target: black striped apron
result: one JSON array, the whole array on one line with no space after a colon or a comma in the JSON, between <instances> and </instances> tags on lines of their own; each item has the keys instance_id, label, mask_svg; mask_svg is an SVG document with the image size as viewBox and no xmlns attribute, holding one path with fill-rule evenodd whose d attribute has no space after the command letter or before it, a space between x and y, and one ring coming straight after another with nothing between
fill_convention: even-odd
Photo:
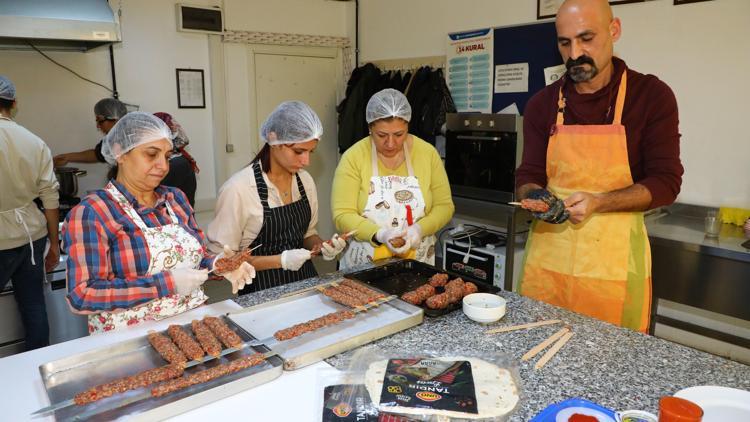
<instances>
[{"instance_id":1,"label":"black striped apron","mask_svg":"<svg viewBox=\"0 0 750 422\"><path fill-rule=\"evenodd\" d=\"M308 229L311 218L311 208L303 185L299 176L294 174L301 197L299 200L286 205L270 208L268 204L268 187L263 177L259 162L252 163L258 193L263 207L263 222L260 232L249 248L253 248L260 245L252 254L259 256L279 255L286 250L303 248L304 236ZM289 271L281 269L273 269L258 271L253 283L241 290L239 294L245 294L278 286L316 276L318 275L312 263L309 259L298 271Z\"/></svg>"}]
</instances>

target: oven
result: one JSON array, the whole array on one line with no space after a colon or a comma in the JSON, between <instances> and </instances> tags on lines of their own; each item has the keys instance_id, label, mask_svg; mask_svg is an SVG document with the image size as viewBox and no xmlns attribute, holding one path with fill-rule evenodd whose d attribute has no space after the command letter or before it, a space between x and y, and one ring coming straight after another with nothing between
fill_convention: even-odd
<instances>
[{"instance_id":1,"label":"oven","mask_svg":"<svg viewBox=\"0 0 750 422\"><path fill-rule=\"evenodd\" d=\"M515 170L520 163L522 148L522 120L520 116L505 114L449 113L446 116L446 132L445 165L453 195L491 202L506 203L514 200Z\"/></svg>"}]
</instances>

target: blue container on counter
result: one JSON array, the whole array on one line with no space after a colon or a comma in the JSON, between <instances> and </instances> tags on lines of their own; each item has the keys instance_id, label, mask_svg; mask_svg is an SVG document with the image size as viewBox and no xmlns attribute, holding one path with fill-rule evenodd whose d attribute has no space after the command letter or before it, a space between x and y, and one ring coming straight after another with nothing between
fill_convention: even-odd
<instances>
[{"instance_id":1,"label":"blue container on counter","mask_svg":"<svg viewBox=\"0 0 750 422\"><path fill-rule=\"evenodd\" d=\"M600 422L615 422L615 412L593 402L580 398L572 398L559 403L553 404L544 409L531 420L531 422L567 422L573 414L578 414L597 417Z\"/></svg>"}]
</instances>

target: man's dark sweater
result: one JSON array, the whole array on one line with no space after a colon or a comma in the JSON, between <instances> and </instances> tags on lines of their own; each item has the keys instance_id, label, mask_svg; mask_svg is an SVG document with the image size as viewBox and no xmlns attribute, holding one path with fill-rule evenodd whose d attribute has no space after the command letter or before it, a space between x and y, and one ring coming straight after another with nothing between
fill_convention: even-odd
<instances>
[{"instance_id":1,"label":"man's dark sweater","mask_svg":"<svg viewBox=\"0 0 750 422\"><path fill-rule=\"evenodd\" d=\"M532 182L543 187L547 185L546 165L546 154L550 132L556 120L559 87L563 84L563 94L566 98L564 124L611 124L614 116L614 108L622 72L628 70L627 87L622 122L626 130L629 164L634 182L645 186L653 196L649 209L670 204L674 201L680 191L683 169L679 156L678 110L675 96L669 87L653 75L645 75L629 69L621 59L613 58L614 74L608 85L593 94L580 94L575 91L574 83L567 78L563 78L540 91L529 100L524 111L524 138L523 161L516 174L516 188Z\"/></svg>"}]
</instances>

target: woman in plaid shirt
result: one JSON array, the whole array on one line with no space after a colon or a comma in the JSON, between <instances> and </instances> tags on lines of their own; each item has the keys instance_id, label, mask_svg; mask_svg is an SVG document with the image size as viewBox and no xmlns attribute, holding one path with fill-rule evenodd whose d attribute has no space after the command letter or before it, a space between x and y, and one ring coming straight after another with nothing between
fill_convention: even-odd
<instances>
[{"instance_id":1,"label":"woman in plaid shirt","mask_svg":"<svg viewBox=\"0 0 750 422\"><path fill-rule=\"evenodd\" d=\"M165 123L149 113L133 112L120 119L104 140L101 152L112 166L111 179L105 187L90 194L68 214L63 230L63 247L69 255L67 262L68 302L74 312L89 315L89 333L108 331L150 320L163 319L199 306L208 299L201 288L217 257L205 248L206 240L194 217L193 211L183 191L159 184L169 171L168 160L173 148L171 132ZM223 275L237 289L252 281L256 271L245 261L236 269Z\"/></svg>"}]
</instances>

